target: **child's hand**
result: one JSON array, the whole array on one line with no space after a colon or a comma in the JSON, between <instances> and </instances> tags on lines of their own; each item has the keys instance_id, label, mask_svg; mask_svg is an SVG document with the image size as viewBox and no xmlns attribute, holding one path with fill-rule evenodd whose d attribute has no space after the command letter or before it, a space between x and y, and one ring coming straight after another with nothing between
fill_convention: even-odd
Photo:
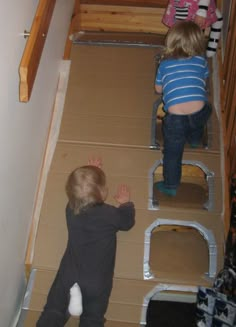
<instances>
[{"instance_id":1,"label":"child's hand","mask_svg":"<svg viewBox=\"0 0 236 327\"><path fill-rule=\"evenodd\" d=\"M194 21L197 25L199 25L200 28L203 29L205 28L206 20L206 18L198 15L196 15Z\"/></svg>"},{"instance_id":2,"label":"child's hand","mask_svg":"<svg viewBox=\"0 0 236 327\"><path fill-rule=\"evenodd\" d=\"M123 184L122 184L118 186L117 192L115 196L114 197L116 201L120 204L122 204L130 201L130 192L127 185Z\"/></svg>"},{"instance_id":3,"label":"child's hand","mask_svg":"<svg viewBox=\"0 0 236 327\"><path fill-rule=\"evenodd\" d=\"M102 159L100 158L90 158L88 161L88 165L97 166L95 167L102 168Z\"/></svg>"}]
</instances>

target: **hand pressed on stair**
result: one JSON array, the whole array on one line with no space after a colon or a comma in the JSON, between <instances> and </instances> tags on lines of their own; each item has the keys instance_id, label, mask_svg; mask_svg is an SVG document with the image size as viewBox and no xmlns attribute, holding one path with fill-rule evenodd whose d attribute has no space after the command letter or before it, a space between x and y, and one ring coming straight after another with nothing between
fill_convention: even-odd
<instances>
[{"instance_id":1,"label":"hand pressed on stair","mask_svg":"<svg viewBox=\"0 0 236 327\"><path fill-rule=\"evenodd\" d=\"M126 184L122 184L118 186L116 196L115 194L114 198L119 204L123 204L129 202L130 200L130 191L127 185Z\"/></svg>"},{"instance_id":2,"label":"hand pressed on stair","mask_svg":"<svg viewBox=\"0 0 236 327\"><path fill-rule=\"evenodd\" d=\"M102 159L98 157L91 157L88 161L88 165L94 166L100 168L101 170L102 166Z\"/></svg>"}]
</instances>

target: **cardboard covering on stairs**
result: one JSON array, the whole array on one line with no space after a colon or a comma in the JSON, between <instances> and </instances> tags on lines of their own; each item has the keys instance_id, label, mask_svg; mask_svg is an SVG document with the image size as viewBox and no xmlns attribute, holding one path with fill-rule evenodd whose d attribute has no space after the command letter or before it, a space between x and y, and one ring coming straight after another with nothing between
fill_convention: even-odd
<instances>
[{"instance_id":1,"label":"cardboard covering on stairs","mask_svg":"<svg viewBox=\"0 0 236 327\"><path fill-rule=\"evenodd\" d=\"M149 149L150 142L152 106L157 97L154 91L154 80L156 67L155 56L161 49L155 48L74 45L72 49L70 78L59 138L48 177L41 212L34 253L33 266L37 272L24 327L33 326L46 300L46 296L66 246L67 236L65 217L65 208L67 201L64 189L66 180L70 172L78 166L86 164L89 158L98 156L102 158L103 168L106 173L110 192L108 202L114 204L113 195L118 183L126 183L130 185L136 209L136 226L127 233L118 232L118 244L114 286L107 314L108 321L105 327L134 327L139 326L144 297L156 285L163 283L180 285L209 285L213 280L206 277L209 266L209 250L207 241L195 228L179 229L155 229L151 246L150 263L155 274L155 280L144 280L144 254L145 230L158 219L181 221L196 222L214 234L216 253L216 271L223 266L224 231L221 216L223 208L220 143L218 121L215 112L211 118L209 133L212 137L212 145L207 149L189 149L187 146L183 158L192 162L200 162L214 174L213 196L214 204L212 211L205 210L192 195L191 183L194 184L200 177L190 176L190 189L186 187L187 193L180 196L181 205L167 199L159 199L159 210L148 210L150 179L150 169L162 156L162 151ZM66 326L76 326L72 319ZM210 190L203 190L203 196Z\"/></svg>"}]
</instances>

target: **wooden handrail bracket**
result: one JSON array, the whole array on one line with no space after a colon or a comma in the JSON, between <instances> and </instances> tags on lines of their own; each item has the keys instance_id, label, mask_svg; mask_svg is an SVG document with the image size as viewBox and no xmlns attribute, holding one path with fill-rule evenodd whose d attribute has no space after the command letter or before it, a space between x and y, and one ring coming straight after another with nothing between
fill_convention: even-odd
<instances>
[{"instance_id":1,"label":"wooden handrail bracket","mask_svg":"<svg viewBox=\"0 0 236 327\"><path fill-rule=\"evenodd\" d=\"M45 42L51 19L55 5L56 0L40 0L37 9L31 29L22 58L19 69L20 81L20 93L19 97L21 102L28 102L30 98L33 86L37 72L43 49Z\"/></svg>"}]
</instances>

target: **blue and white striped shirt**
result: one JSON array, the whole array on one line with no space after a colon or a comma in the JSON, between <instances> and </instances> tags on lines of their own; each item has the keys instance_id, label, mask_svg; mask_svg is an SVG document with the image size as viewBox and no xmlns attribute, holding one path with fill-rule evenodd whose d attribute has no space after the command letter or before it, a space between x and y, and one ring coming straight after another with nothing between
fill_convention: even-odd
<instances>
[{"instance_id":1,"label":"blue and white striped shirt","mask_svg":"<svg viewBox=\"0 0 236 327\"><path fill-rule=\"evenodd\" d=\"M207 102L206 79L209 75L209 71L207 62L205 58L201 56L194 56L194 57L178 59L166 59L161 62L157 72L155 84L162 86L164 108L167 112L169 107L176 104L183 103L191 101L202 101Z\"/></svg>"}]
</instances>

